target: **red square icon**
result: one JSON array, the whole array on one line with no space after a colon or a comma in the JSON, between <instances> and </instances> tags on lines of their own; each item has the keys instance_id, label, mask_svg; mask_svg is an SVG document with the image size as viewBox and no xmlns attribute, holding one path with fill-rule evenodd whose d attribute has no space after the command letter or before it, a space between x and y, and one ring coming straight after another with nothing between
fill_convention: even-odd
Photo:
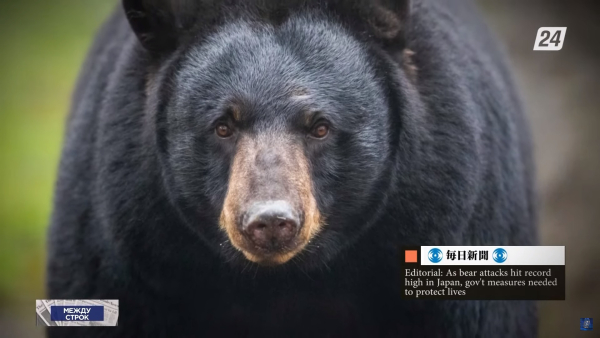
<instances>
[{"instance_id":1,"label":"red square icon","mask_svg":"<svg viewBox=\"0 0 600 338\"><path fill-rule=\"evenodd\" d=\"M405 250L405 263L417 263L418 261L418 256L417 258L418 251L416 250Z\"/></svg>"}]
</instances>

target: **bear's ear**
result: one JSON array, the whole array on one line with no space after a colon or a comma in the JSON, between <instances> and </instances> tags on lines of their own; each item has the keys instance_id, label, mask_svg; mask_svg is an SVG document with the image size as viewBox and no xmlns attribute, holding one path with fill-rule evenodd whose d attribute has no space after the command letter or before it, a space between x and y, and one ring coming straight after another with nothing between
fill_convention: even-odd
<instances>
[{"instance_id":1,"label":"bear's ear","mask_svg":"<svg viewBox=\"0 0 600 338\"><path fill-rule=\"evenodd\" d=\"M384 41L393 41L397 43L399 41L404 41L406 32L410 18L410 14L411 0L364 0L364 6L366 6L366 13L367 19L374 34L380 39Z\"/></svg>"},{"instance_id":2,"label":"bear's ear","mask_svg":"<svg viewBox=\"0 0 600 338\"><path fill-rule=\"evenodd\" d=\"M205 14L213 9L208 0L122 0L122 4L127 18L132 28L142 45L149 51L159 53L167 52L175 49L195 23L200 8L206 9Z\"/></svg>"},{"instance_id":3,"label":"bear's ear","mask_svg":"<svg viewBox=\"0 0 600 338\"><path fill-rule=\"evenodd\" d=\"M407 45L409 24L411 19L411 0L361 0L363 3L363 15L365 15L371 32L383 45L385 49L397 56L407 74L412 81L416 81L417 77L417 68L413 58L414 53Z\"/></svg>"}]
</instances>

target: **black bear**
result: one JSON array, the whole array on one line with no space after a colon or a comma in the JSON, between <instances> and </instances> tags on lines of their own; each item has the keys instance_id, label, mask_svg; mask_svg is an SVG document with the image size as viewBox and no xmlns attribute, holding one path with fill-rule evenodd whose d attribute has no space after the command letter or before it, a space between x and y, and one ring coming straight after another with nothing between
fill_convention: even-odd
<instances>
[{"instance_id":1,"label":"black bear","mask_svg":"<svg viewBox=\"0 0 600 338\"><path fill-rule=\"evenodd\" d=\"M534 301L412 301L400 299L399 250L402 245L531 245L536 243L534 180L528 126L502 53L472 4L462 0L197 0L124 0L97 36L76 88L62 156L49 235L48 296L54 299L120 299L119 326L71 329L48 328L49 337L532 337L537 335L537 315Z\"/></svg>"}]
</instances>

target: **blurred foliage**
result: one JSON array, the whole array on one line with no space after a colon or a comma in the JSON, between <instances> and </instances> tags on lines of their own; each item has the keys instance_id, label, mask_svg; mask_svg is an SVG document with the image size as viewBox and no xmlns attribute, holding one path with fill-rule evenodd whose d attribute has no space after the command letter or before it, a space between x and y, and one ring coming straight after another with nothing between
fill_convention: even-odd
<instances>
[{"instance_id":1,"label":"blurred foliage","mask_svg":"<svg viewBox=\"0 0 600 338\"><path fill-rule=\"evenodd\" d=\"M0 1L0 106L0 306L20 301L27 301L44 296L45 236L51 210L53 189L63 136L64 122L69 109L70 97L78 72L95 33L101 23L115 6L115 0L56 0L52 1L20 0L16 1Z\"/></svg>"}]
</instances>

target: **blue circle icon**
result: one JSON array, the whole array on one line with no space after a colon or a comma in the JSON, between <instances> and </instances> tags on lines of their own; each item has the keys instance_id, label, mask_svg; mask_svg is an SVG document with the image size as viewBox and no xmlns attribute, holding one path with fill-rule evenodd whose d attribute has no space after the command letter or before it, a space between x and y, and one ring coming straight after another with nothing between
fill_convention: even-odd
<instances>
[{"instance_id":1,"label":"blue circle icon","mask_svg":"<svg viewBox=\"0 0 600 338\"><path fill-rule=\"evenodd\" d=\"M502 263L506 261L507 257L508 256L506 251L505 250L501 248L497 248L493 253L492 256L495 262L496 261L498 263Z\"/></svg>"},{"instance_id":2,"label":"blue circle icon","mask_svg":"<svg viewBox=\"0 0 600 338\"><path fill-rule=\"evenodd\" d=\"M443 258L443 254L441 250L437 248L434 248L429 251L428 256L429 260L433 263L437 263L441 261Z\"/></svg>"}]
</instances>

